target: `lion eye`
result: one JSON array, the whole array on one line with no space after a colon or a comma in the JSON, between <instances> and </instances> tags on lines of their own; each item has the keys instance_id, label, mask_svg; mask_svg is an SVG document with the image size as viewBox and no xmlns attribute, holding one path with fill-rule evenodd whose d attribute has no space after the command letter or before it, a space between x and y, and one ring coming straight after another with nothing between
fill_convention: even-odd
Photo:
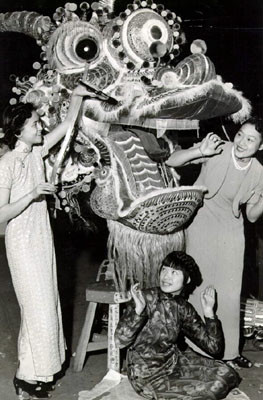
<instances>
[{"instance_id":1,"label":"lion eye","mask_svg":"<svg viewBox=\"0 0 263 400\"><path fill-rule=\"evenodd\" d=\"M155 40L160 40L162 36L162 32L160 28L157 26L153 26L150 31L151 33L152 38Z\"/></svg>"},{"instance_id":2,"label":"lion eye","mask_svg":"<svg viewBox=\"0 0 263 400\"><path fill-rule=\"evenodd\" d=\"M98 47L96 42L94 40L87 38L83 40L82 40L76 45L76 49L75 50L77 55L84 60L89 61L93 60L97 55L98 51Z\"/></svg>"},{"instance_id":3,"label":"lion eye","mask_svg":"<svg viewBox=\"0 0 263 400\"><path fill-rule=\"evenodd\" d=\"M51 66L61 73L75 72L75 73L83 71L87 64L87 62L92 66L96 64L103 57L102 46L103 38L102 34L98 28L88 22L80 21L70 21L69 23L63 24L55 31L50 40L48 46L47 57Z\"/></svg>"}]
</instances>

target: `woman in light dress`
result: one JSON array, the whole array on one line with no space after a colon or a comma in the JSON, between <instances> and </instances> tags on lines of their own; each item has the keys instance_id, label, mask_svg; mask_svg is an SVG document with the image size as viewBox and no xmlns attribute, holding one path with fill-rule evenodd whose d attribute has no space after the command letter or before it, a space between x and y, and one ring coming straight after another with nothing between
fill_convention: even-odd
<instances>
[{"instance_id":1,"label":"woman in light dress","mask_svg":"<svg viewBox=\"0 0 263 400\"><path fill-rule=\"evenodd\" d=\"M216 134L210 133L197 145L185 150L178 150L171 155L167 162L169 166L178 167L192 163L202 163L201 173L194 185L204 185L207 189L203 205L198 211L186 232L186 251L195 259L199 266L202 274L203 282L190 298L190 302L200 311L200 292L209 284L215 285L217 289L217 314L222 323L225 339L225 351L224 358L231 366L247 368L252 366L251 362L241 354L239 347L240 337L240 298L243 268L244 250L245 244L243 218L241 206L245 209L246 216L250 222L255 222L261 215L263 211L263 167L255 157L257 151L263 149L263 125L260 119L252 118L243 124L232 142L223 142Z\"/></svg>"},{"instance_id":2,"label":"woman in light dress","mask_svg":"<svg viewBox=\"0 0 263 400\"><path fill-rule=\"evenodd\" d=\"M7 222L5 237L7 256L15 291L21 311L21 324L18 341L18 366L14 380L14 385L18 396L25 393L36 398L46 398L50 396L54 374L60 371L65 358L65 348L58 291L57 287L56 264L53 240L45 196L55 194L56 188L53 184L46 182L43 159L52 147L62 139L68 128L74 124L80 108L83 96L94 96L81 86L77 86L72 93L71 99L67 115L64 121L51 132L45 135L43 141L41 120L31 104L19 104L15 106L9 106L5 111L3 117L3 132L1 142L9 146L10 150L6 152L0 159L0 223Z\"/></svg>"}]
</instances>

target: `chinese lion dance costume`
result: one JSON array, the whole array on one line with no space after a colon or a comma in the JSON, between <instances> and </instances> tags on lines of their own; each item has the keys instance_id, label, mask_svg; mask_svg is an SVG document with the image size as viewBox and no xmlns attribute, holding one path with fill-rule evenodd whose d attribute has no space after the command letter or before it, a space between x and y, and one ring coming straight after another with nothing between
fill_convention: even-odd
<instances>
[{"instance_id":1,"label":"chinese lion dance costume","mask_svg":"<svg viewBox=\"0 0 263 400\"><path fill-rule=\"evenodd\" d=\"M173 151L175 146L171 136L172 130L198 129L198 121L219 116L229 116L237 123L248 117L251 105L241 94L217 76L214 65L204 52L195 51L184 59L181 55L185 39L180 16L151 0L135 0L129 4L117 15L114 11L114 0L103 0L91 4L84 2L79 5L68 3L63 7L58 7L52 18L33 12L25 11L0 14L0 32L19 32L31 36L41 48L40 61L32 65L38 72L26 80L17 79L12 91L18 96L20 101L33 103L48 131L55 127L65 116L69 102L70 93L80 80L104 93L109 101L90 99L85 100L74 129L67 134L60 148L46 161L49 180L60 184L59 201L64 210L83 218L81 207L78 202L78 196L86 194L93 212L107 221L109 232L108 247L109 257L114 266L114 278L118 288L125 291L127 280L138 281L144 286L155 285L160 262L168 252L184 249L183 228L202 201L204 188L196 187L179 187L176 173L164 164L165 156Z\"/></svg>"}]
</instances>

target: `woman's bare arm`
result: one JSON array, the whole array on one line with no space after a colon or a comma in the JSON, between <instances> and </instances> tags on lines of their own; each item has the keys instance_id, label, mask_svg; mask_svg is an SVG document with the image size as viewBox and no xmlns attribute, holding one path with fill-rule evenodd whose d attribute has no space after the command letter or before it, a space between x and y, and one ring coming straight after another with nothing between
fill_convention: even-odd
<instances>
[{"instance_id":1,"label":"woman's bare arm","mask_svg":"<svg viewBox=\"0 0 263 400\"><path fill-rule=\"evenodd\" d=\"M56 128L49 133L45 135L45 139L46 145L48 150L58 143L65 135L69 127L72 126L72 129L77 118L82 102L84 96L93 97L95 96L93 92L89 92L86 88L80 85L73 90L67 114L63 122L59 124Z\"/></svg>"},{"instance_id":2,"label":"woman's bare arm","mask_svg":"<svg viewBox=\"0 0 263 400\"><path fill-rule=\"evenodd\" d=\"M205 157L210 157L221 153L224 142L221 140L219 136L211 132L196 146L186 149L177 150L170 156L166 162L167 165L173 167L178 167L186 165L194 161L195 160L199 160Z\"/></svg>"}]
</instances>

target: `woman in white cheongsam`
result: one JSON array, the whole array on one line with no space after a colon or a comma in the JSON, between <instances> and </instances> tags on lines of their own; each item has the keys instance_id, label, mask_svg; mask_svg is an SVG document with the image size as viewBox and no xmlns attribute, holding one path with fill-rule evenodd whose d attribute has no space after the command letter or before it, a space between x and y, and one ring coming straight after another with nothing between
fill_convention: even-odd
<instances>
[{"instance_id":1,"label":"woman in white cheongsam","mask_svg":"<svg viewBox=\"0 0 263 400\"><path fill-rule=\"evenodd\" d=\"M94 96L81 86L78 86L72 94L67 116L63 122L43 138L41 123L38 115L31 104L20 104L8 107L4 112L3 121L4 136L1 140L9 146L10 150L0 158L0 222L7 222L5 238L7 256L14 287L21 311L21 324L18 342L18 367L14 380L14 385L18 396L24 392L35 398L43 398L50 397L51 384L54 374L60 371L65 358L65 348L57 283L54 246L45 196L55 193L55 186L46 182L43 159L49 151L65 134L68 128L76 119L84 95Z\"/></svg>"}]
</instances>

